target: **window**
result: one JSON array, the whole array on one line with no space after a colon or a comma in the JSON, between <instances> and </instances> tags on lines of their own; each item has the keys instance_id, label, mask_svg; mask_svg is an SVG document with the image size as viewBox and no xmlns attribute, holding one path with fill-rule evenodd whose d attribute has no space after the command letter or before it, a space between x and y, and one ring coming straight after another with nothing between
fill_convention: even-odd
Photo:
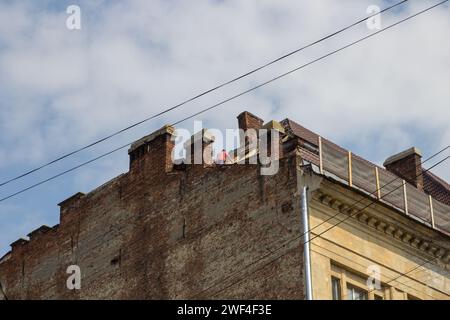
<instances>
[{"instance_id":1,"label":"window","mask_svg":"<svg viewBox=\"0 0 450 320\"><path fill-rule=\"evenodd\" d=\"M347 285L347 300L368 300L368 298L367 291L352 285Z\"/></svg>"},{"instance_id":2,"label":"window","mask_svg":"<svg viewBox=\"0 0 450 320\"><path fill-rule=\"evenodd\" d=\"M369 290L367 286L367 276L361 273L356 272L352 272L339 266L332 264L331 267L331 298L334 300L382 300L386 299L386 287L383 287L378 290Z\"/></svg>"},{"instance_id":3,"label":"window","mask_svg":"<svg viewBox=\"0 0 450 320\"><path fill-rule=\"evenodd\" d=\"M335 300L341 300L341 288L340 281L338 278L334 277L332 277L332 283L331 281L332 289L332 299Z\"/></svg>"}]
</instances>

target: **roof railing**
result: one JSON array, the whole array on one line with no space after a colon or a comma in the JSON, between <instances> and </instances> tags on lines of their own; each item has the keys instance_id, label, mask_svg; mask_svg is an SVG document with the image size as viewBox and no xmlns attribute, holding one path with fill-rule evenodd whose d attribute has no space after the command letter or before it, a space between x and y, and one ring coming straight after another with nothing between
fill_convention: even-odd
<instances>
[{"instance_id":1,"label":"roof railing","mask_svg":"<svg viewBox=\"0 0 450 320\"><path fill-rule=\"evenodd\" d=\"M377 166L362 158L355 155L351 152L342 148L319 136L318 142L319 156L319 169L322 174L325 171L331 173L347 182L350 187L355 187L370 193L375 198L395 207L407 215L416 219L434 228L449 234L450 230L450 206L440 202L429 195L419 190L409 183L383 168Z\"/></svg>"}]
</instances>

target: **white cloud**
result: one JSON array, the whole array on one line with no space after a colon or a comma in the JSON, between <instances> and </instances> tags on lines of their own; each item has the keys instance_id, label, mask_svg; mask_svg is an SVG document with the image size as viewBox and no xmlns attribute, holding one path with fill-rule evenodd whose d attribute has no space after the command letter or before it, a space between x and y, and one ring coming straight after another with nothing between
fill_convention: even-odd
<instances>
[{"instance_id":1,"label":"white cloud","mask_svg":"<svg viewBox=\"0 0 450 320\"><path fill-rule=\"evenodd\" d=\"M0 4L0 168L5 173L12 166L31 167L159 111L348 24L365 15L367 6L374 2L356 0L334 1L147 1L123 2L87 1L78 3L82 11L82 31L70 31L65 28L66 8L54 9L49 1L43 9L37 2ZM393 29L326 59L251 94L238 99L202 116L210 127L236 127L236 114L246 109L266 119L281 119L287 116L333 140L355 148L356 152L379 162L390 154L413 145L423 149L430 154L449 143L450 139L450 91L448 87L450 80L449 6L442 6ZM364 24L358 28L284 61L223 90L202 98L111 142L110 146L115 146L149 132L163 124L175 121L200 109L354 40L369 33ZM436 2L430 1L412 1L400 13L383 15L382 26ZM112 175L126 170L123 159L127 156L122 154L95 167ZM108 174L99 175L80 173L75 184L86 187L104 182ZM447 164L434 171L450 180L450 171ZM382 7L387 5L375 0Z\"/></svg>"}]
</instances>

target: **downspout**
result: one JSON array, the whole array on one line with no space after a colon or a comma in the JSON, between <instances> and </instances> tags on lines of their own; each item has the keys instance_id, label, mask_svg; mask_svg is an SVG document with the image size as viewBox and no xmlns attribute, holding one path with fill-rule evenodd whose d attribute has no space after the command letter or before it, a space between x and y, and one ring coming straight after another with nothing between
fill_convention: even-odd
<instances>
[{"instance_id":1,"label":"downspout","mask_svg":"<svg viewBox=\"0 0 450 320\"><path fill-rule=\"evenodd\" d=\"M304 185L302 188L301 205L302 223L303 221L304 249L303 247L304 259L305 282L306 294L306 300L313 300L312 289L311 267L310 248L310 240L309 221L308 206L307 193L308 187Z\"/></svg>"}]
</instances>

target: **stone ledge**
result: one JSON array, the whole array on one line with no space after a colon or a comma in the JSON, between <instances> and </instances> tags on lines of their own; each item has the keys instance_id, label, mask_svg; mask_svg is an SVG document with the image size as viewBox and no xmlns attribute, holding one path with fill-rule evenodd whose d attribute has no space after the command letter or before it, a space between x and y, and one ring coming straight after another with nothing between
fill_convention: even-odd
<instances>
[{"instance_id":1,"label":"stone ledge","mask_svg":"<svg viewBox=\"0 0 450 320\"><path fill-rule=\"evenodd\" d=\"M325 193L321 190L316 190L312 198L334 210L345 214L366 225L370 228L376 231L381 232L406 244L413 248L417 249L440 260L445 264L446 264L450 256L450 251L437 245L431 241L415 234L388 221L381 219L365 210L362 211L352 208L350 204L346 203L339 199L339 200L331 195ZM340 202L339 206L333 205Z\"/></svg>"}]
</instances>

